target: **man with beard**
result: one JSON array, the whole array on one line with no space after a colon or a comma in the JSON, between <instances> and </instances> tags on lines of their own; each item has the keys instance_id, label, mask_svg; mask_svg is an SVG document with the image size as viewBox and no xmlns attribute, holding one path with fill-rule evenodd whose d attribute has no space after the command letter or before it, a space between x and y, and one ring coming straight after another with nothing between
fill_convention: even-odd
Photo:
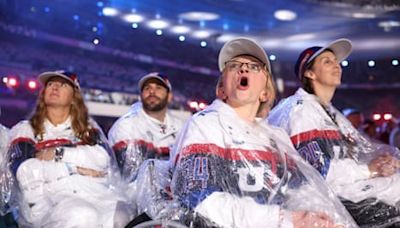
<instances>
[{"instance_id":1,"label":"man with beard","mask_svg":"<svg viewBox=\"0 0 400 228\"><path fill-rule=\"evenodd\" d=\"M154 158L168 161L169 157L170 148L173 144L179 130L182 126L183 122L169 112L167 106L172 100L173 95L171 85L167 78L156 72L153 72L142 77L139 82L140 101L132 105L130 111L116 121L110 130L108 137L115 154L124 179L130 182L134 180L140 165L147 159Z\"/></svg>"},{"instance_id":2,"label":"man with beard","mask_svg":"<svg viewBox=\"0 0 400 228\"><path fill-rule=\"evenodd\" d=\"M170 181L169 158L169 153L172 146L179 131L183 125L183 121L172 114L168 110L167 106L172 100L172 88L168 79L159 73L155 72L146 75L141 78L138 85L140 93L140 101L132 105L130 111L116 121L110 130L108 137L117 159L123 178L128 185L128 194L133 202L137 204L137 214L146 213L146 217L148 216L154 219L158 217L163 204L170 195L168 190Z\"/></svg>"}]
</instances>

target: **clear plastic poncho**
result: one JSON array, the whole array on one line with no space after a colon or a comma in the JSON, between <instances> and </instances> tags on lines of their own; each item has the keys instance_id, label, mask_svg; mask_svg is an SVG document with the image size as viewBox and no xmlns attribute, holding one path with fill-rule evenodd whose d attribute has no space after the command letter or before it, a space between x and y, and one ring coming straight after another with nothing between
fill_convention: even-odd
<instances>
[{"instance_id":1,"label":"clear plastic poncho","mask_svg":"<svg viewBox=\"0 0 400 228\"><path fill-rule=\"evenodd\" d=\"M32 128L28 121L21 121L10 130L10 146L2 170L2 177L1 208L4 213L16 207L19 211L18 225L30 227L121 227L128 223L133 217L132 208L123 191L117 165L103 133L94 121L90 121L91 129L90 136L92 140L91 144L85 144L73 134L70 118L64 123L54 126L46 119L44 125L45 133L41 139L34 137ZM62 148L63 156L53 159L39 159L42 153L54 153L54 148Z\"/></svg>"},{"instance_id":2,"label":"clear plastic poncho","mask_svg":"<svg viewBox=\"0 0 400 228\"><path fill-rule=\"evenodd\" d=\"M194 227L357 227L353 220L341 203L327 187L320 175L298 155L292 146L287 135L283 130L269 126L260 121L249 123L243 121L231 107L219 100L215 100L212 105L194 116L186 126L180 136L175 149L175 167L172 183L172 189L175 200L175 208L170 213L170 219L177 219L181 222Z\"/></svg>"},{"instance_id":3,"label":"clear plastic poncho","mask_svg":"<svg viewBox=\"0 0 400 228\"><path fill-rule=\"evenodd\" d=\"M0 165L2 164L5 156L7 152L9 139L8 132L9 130L7 128L0 124Z\"/></svg>"},{"instance_id":4,"label":"clear plastic poncho","mask_svg":"<svg viewBox=\"0 0 400 228\"><path fill-rule=\"evenodd\" d=\"M400 222L400 178L398 170L400 166L398 149L373 141L356 130L346 118L335 108L331 105L327 107L322 106L316 96L307 93L303 89L299 89L296 94L280 102L271 112L268 118L270 124L284 128L290 136L292 142L300 155L312 165L325 179L328 184L341 199L343 203L359 225L363 227L385 227Z\"/></svg>"},{"instance_id":5,"label":"clear plastic poncho","mask_svg":"<svg viewBox=\"0 0 400 228\"><path fill-rule=\"evenodd\" d=\"M137 209L136 214L146 213L151 219L157 219L164 216L164 206L168 204L171 199L170 186L170 182L172 175L170 170L169 159L170 149L175 141L179 131L182 127L183 121L168 112L166 114L164 124L146 114L143 109L141 102L137 102L130 108L129 112L115 122L108 135L111 144L116 155L123 178L128 184L126 192L127 192L132 202L136 203Z\"/></svg>"}]
</instances>

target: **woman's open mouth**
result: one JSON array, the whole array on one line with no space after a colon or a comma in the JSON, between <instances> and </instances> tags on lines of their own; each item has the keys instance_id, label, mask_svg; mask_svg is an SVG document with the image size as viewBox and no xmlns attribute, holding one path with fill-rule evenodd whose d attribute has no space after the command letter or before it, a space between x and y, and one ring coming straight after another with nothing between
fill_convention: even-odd
<instances>
[{"instance_id":1,"label":"woman's open mouth","mask_svg":"<svg viewBox=\"0 0 400 228\"><path fill-rule=\"evenodd\" d=\"M249 86L248 78L244 76L242 76L239 81L238 89L244 90L248 88Z\"/></svg>"}]
</instances>

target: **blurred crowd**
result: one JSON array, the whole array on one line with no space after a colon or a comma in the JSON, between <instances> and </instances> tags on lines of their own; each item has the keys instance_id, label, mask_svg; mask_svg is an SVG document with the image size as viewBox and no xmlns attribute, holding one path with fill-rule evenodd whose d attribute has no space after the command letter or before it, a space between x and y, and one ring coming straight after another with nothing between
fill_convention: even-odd
<instances>
[{"instance_id":1,"label":"blurred crowd","mask_svg":"<svg viewBox=\"0 0 400 228\"><path fill-rule=\"evenodd\" d=\"M365 118L364 114L360 110L352 108L347 108L342 110L342 112L353 125L357 129L361 132L366 135L373 140L400 148L400 117L394 117L390 116L387 120L374 120L370 118Z\"/></svg>"}]
</instances>

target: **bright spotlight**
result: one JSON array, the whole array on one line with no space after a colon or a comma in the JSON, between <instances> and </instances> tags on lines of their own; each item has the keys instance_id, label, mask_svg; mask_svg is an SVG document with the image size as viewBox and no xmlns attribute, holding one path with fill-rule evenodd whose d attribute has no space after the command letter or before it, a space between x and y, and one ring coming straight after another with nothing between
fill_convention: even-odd
<instances>
[{"instance_id":1,"label":"bright spotlight","mask_svg":"<svg viewBox=\"0 0 400 228\"><path fill-rule=\"evenodd\" d=\"M13 76L7 78L7 84L6 82L7 87L11 88L15 88L19 86L19 80L15 77L11 77Z\"/></svg>"},{"instance_id":2,"label":"bright spotlight","mask_svg":"<svg viewBox=\"0 0 400 228\"><path fill-rule=\"evenodd\" d=\"M200 39L208 38L211 34L211 32L206 30L198 30L200 31L196 31L192 33L193 36Z\"/></svg>"},{"instance_id":3,"label":"bright spotlight","mask_svg":"<svg viewBox=\"0 0 400 228\"><path fill-rule=\"evenodd\" d=\"M199 106L197 101L190 101L189 103L189 107L193 109L197 110Z\"/></svg>"},{"instance_id":4,"label":"bright spotlight","mask_svg":"<svg viewBox=\"0 0 400 228\"><path fill-rule=\"evenodd\" d=\"M207 106L205 103L201 102L199 104L199 108L202 110L206 108Z\"/></svg>"},{"instance_id":5,"label":"bright spotlight","mask_svg":"<svg viewBox=\"0 0 400 228\"><path fill-rule=\"evenodd\" d=\"M207 42L205 41L201 41L200 44L201 47L206 47L207 46Z\"/></svg>"},{"instance_id":6,"label":"bright spotlight","mask_svg":"<svg viewBox=\"0 0 400 228\"><path fill-rule=\"evenodd\" d=\"M297 18L297 14L294 12L290 10L282 9L284 10L278 10L274 12L274 17L279 20L284 21L291 21Z\"/></svg>"},{"instance_id":7,"label":"bright spotlight","mask_svg":"<svg viewBox=\"0 0 400 228\"><path fill-rule=\"evenodd\" d=\"M171 30L173 33L180 34L185 34L189 32L190 30L191 29L187 26L179 25L177 26L175 26L171 28Z\"/></svg>"},{"instance_id":8,"label":"bright spotlight","mask_svg":"<svg viewBox=\"0 0 400 228\"><path fill-rule=\"evenodd\" d=\"M374 115L373 113L373 120L375 120L376 121L381 119L381 114L379 114L375 113Z\"/></svg>"},{"instance_id":9,"label":"bright spotlight","mask_svg":"<svg viewBox=\"0 0 400 228\"><path fill-rule=\"evenodd\" d=\"M371 60L368 61L368 66L370 67L374 67L375 65L375 61Z\"/></svg>"},{"instance_id":10,"label":"bright spotlight","mask_svg":"<svg viewBox=\"0 0 400 228\"><path fill-rule=\"evenodd\" d=\"M156 32L157 35L160 36L163 34L163 33L161 29L157 29Z\"/></svg>"},{"instance_id":11,"label":"bright spotlight","mask_svg":"<svg viewBox=\"0 0 400 228\"><path fill-rule=\"evenodd\" d=\"M184 37L186 36L181 35L179 37L179 41L183 42L183 40L184 42L186 38Z\"/></svg>"},{"instance_id":12,"label":"bright spotlight","mask_svg":"<svg viewBox=\"0 0 400 228\"><path fill-rule=\"evenodd\" d=\"M35 80L31 79L32 80L28 80L27 85L28 89L33 90L37 89L38 88L38 84Z\"/></svg>"},{"instance_id":13,"label":"bright spotlight","mask_svg":"<svg viewBox=\"0 0 400 228\"><path fill-rule=\"evenodd\" d=\"M144 19L144 17L138 14L130 14L126 15L122 18L126 21L130 23L139 23L143 21Z\"/></svg>"},{"instance_id":14,"label":"bright spotlight","mask_svg":"<svg viewBox=\"0 0 400 228\"><path fill-rule=\"evenodd\" d=\"M271 61L275 61L276 60L276 56L272 54L269 56L269 58Z\"/></svg>"},{"instance_id":15,"label":"bright spotlight","mask_svg":"<svg viewBox=\"0 0 400 228\"><path fill-rule=\"evenodd\" d=\"M16 79L15 78L11 78L8 80L8 84L12 87L16 86L18 83Z\"/></svg>"},{"instance_id":16,"label":"bright spotlight","mask_svg":"<svg viewBox=\"0 0 400 228\"><path fill-rule=\"evenodd\" d=\"M158 29L162 29L166 28L169 24L165 21L161 20L152 20L148 22L148 26L151 28Z\"/></svg>"},{"instance_id":17,"label":"bright spotlight","mask_svg":"<svg viewBox=\"0 0 400 228\"><path fill-rule=\"evenodd\" d=\"M392 60L392 65L394 66L398 66L399 64L399 60L395 59Z\"/></svg>"},{"instance_id":18,"label":"bright spotlight","mask_svg":"<svg viewBox=\"0 0 400 228\"><path fill-rule=\"evenodd\" d=\"M108 7L104 7L102 11L105 16L114 16L118 14L118 10L114 8Z\"/></svg>"},{"instance_id":19,"label":"bright spotlight","mask_svg":"<svg viewBox=\"0 0 400 228\"><path fill-rule=\"evenodd\" d=\"M383 115L383 118L384 120L388 120L392 119L393 115L390 113L386 113Z\"/></svg>"},{"instance_id":20,"label":"bright spotlight","mask_svg":"<svg viewBox=\"0 0 400 228\"><path fill-rule=\"evenodd\" d=\"M343 60L341 63L341 64L343 67L347 67L349 64L347 60Z\"/></svg>"}]
</instances>

